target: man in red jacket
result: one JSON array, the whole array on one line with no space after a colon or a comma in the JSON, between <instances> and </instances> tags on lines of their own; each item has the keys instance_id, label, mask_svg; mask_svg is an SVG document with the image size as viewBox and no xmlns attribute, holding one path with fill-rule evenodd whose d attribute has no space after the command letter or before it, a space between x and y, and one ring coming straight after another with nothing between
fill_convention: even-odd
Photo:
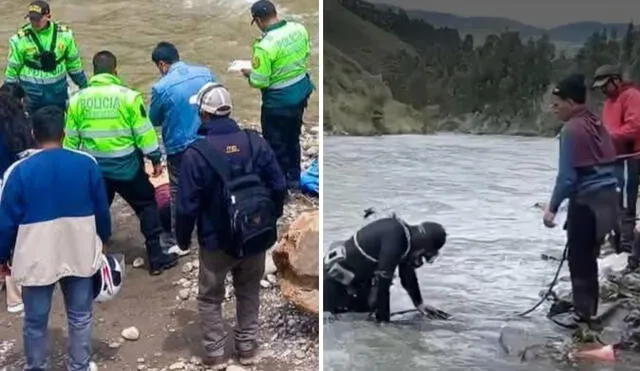
<instances>
[{"instance_id":1,"label":"man in red jacket","mask_svg":"<svg viewBox=\"0 0 640 371\"><path fill-rule=\"evenodd\" d=\"M622 209L620 250L631 252L627 268L628 272L637 270L640 266L640 240L634 241L634 235L636 215L636 207L640 177L640 156L634 156L632 154L640 153L640 90L632 84L623 81L621 70L617 67L609 65L603 65L595 71L593 87L601 89L606 97L603 109L602 120L611 134L615 144L618 157L632 155L620 162L619 171L619 177L621 192L621 203Z\"/></svg>"}]
</instances>

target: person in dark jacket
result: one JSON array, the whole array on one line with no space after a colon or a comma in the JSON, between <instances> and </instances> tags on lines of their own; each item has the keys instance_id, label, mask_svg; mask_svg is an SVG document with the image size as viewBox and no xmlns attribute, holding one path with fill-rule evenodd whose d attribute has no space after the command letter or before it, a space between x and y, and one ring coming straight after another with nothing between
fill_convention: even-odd
<instances>
[{"instance_id":1,"label":"person in dark jacket","mask_svg":"<svg viewBox=\"0 0 640 371\"><path fill-rule=\"evenodd\" d=\"M599 289L597 259L604 237L611 231L617 229L618 197L618 184L615 172L616 153L614 143L609 133L598 117L586 107L586 88L583 75L573 74L560 81L553 91L553 110L557 118L565 123L559 137L560 147L559 166L554 189L543 217L543 224L550 228L555 226L555 216L561 204L565 199L569 199L566 225L568 260L571 277L573 297L573 311L568 318L558 323L564 326L573 328L582 323L591 325L593 316L597 315Z\"/></svg>"},{"instance_id":2,"label":"person in dark jacket","mask_svg":"<svg viewBox=\"0 0 640 371\"><path fill-rule=\"evenodd\" d=\"M27 102L27 96L25 91L19 84L15 83L4 83L0 88L0 92L6 93L13 97L18 103L20 107L25 113L25 115L29 115L26 110Z\"/></svg>"},{"instance_id":3,"label":"person in dark jacket","mask_svg":"<svg viewBox=\"0 0 640 371\"><path fill-rule=\"evenodd\" d=\"M27 152L32 147L36 145L30 132L31 128L30 124L26 117L25 106L26 93L19 84L13 83L6 83L0 87L0 185L2 184L5 173L9 167ZM11 313L17 313L22 311L24 307L21 298L21 288L16 284L9 273L5 278L5 283L7 307L7 311Z\"/></svg>"},{"instance_id":4,"label":"person in dark jacket","mask_svg":"<svg viewBox=\"0 0 640 371\"><path fill-rule=\"evenodd\" d=\"M35 145L30 132L30 126L24 110L24 99L25 95L24 91L18 84L6 83L0 89L0 179L2 179L4 173L12 163L18 160L19 154Z\"/></svg>"},{"instance_id":5,"label":"person in dark jacket","mask_svg":"<svg viewBox=\"0 0 640 371\"><path fill-rule=\"evenodd\" d=\"M439 223L425 222L418 225L409 225L395 216L377 220L365 226L344 242L334 243L324 256L323 310L335 314L350 312L375 312L377 322L390 322L390 288L395 270L398 269L402 286L406 290L417 310L429 317L443 319L449 318L447 314L423 303L415 270L425 263L433 263L446 241L446 231Z\"/></svg>"},{"instance_id":6,"label":"person in dark jacket","mask_svg":"<svg viewBox=\"0 0 640 371\"><path fill-rule=\"evenodd\" d=\"M222 181L208 165L205 158L192 145L183 154L180 171L176 204L176 240L181 249L188 249L191 242L191 234L197 222L200 263L198 309L201 317L204 336L203 342L206 354L202 362L211 369L224 370L227 364L225 353L226 335L222 315L221 305L225 296L225 278L228 272L232 272L237 304L237 328L235 332L235 342L239 360L243 364L253 363L257 350L256 340L258 327L260 281L265 270L265 252L246 256L238 260L225 252L233 243L228 231L229 220L225 210ZM230 117L232 106L230 94L220 83L208 83L191 99L191 103L197 105L202 119L202 125L199 132L214 149L225 155L232 167L245 167L250 160L254 170L271 192L277 211L277 217L281 216L286 190L286 181L272 150L263 138L254 132L241 130L237 123Z\"/></svg>"}]
</instances>

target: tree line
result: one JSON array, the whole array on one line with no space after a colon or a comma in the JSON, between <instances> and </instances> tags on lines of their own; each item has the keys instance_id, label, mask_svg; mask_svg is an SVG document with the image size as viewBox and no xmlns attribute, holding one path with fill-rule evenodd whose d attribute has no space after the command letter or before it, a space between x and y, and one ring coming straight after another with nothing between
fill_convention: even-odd
<instances>
[{"instance_id":1,"label":"tree line","mask_svg":"<svg viewBox=\"0 0 640 371\"><path fill-rule=\"evenodd\" d=\"M413 47L417 53L402 51L386 57L382 75L397 100L412 105L416 110L437 104L440 112L451 115L475 113L490 117L532 118L540 114L543 99L552 82L571 72L579 72L591 77L597 67L603 64L621 64L626 67L632 80L640 81L640 29L629 23L625 35L618 35L605 29L590 36L574 55L569 55L558 49L546 35L536 39L524 39L516 32L506 30L500 34L490 35L477 46L472 35L461 35L456 29L435 27L419 19L409 17L403 9L381 9L361 0L339 0L343 6L363 19L392 34Z\"/></svg>"}]
</instances>

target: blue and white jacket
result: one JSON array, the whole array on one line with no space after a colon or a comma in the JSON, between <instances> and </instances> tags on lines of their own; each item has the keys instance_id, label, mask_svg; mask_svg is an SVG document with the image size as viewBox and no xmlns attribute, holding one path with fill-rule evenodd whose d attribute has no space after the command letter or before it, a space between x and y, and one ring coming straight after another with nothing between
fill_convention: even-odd
<instances>
[{"instance_id":1,"label":"blue and white jacket","mask_svg":"<svg viewBox=\"0 0 640 371\"><path fill-rule=\"evenodd\" d=\"M111 232L111 223L105 187L101 172L94 158L81 152L59 148L40 150L16 162L5 172L0 190L0 264L12 260L12 276L19 286L39 286L50 285L67 276L90 277L100 268L103 243L107 241Z\"/></svg>"}]
</instances>

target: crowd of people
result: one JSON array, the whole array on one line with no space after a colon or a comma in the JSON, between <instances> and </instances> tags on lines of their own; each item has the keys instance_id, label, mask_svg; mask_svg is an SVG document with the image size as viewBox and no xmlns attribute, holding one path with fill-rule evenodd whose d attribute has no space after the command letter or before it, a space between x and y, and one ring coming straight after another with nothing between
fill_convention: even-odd
<instances>
[{"instance_id":1,"label":"crowd of people","mask_svg":"<svg viewBox=\"0 0 640 371\"><path fill-rule=\"evenodd\" d=\"M212 369L225 370L229 356L224 352L226 336L221 309L226 274L232 272L238 306L238 324L235 334L237 356L242 364L254 362L258 349L257 341L260 281L265 268L265 252L277 240L277 219L281 216L286 198L300 189L300 137L304 110L314 89L307 69L311 52L308 32L301 24L280 19L274 4L267 0L259 0L251 6L251 19L263 34L254 42L251 68L241 70L251 87L259 89L262 95L261 116L262 134L242 128L232 117L233 109L231 94L208 67L182 62L177 48L169 42L159 42L151 52L151 60L162 77L152 86L149 106L145 105L143 94L126 86L118 71L117 55L104 49L92 57L93 76L87 78L72 30L52 19L49 3L40 0L30 3L26 17L29 21L9 40L9 57L0 95L0 233L0 262L7 289L7 305L10 312L24 311L24 347L27 371L47 368L47 328L53 290L58 283L63 291L69 327L69 371L83 371L97 367L91 362L92 310L94 301L108 300L120 290L123 269L106 250L112 231L110 207L117 193L136 213L145 242L149 275L158 275L176 265L179 257L191 251L192 233L197 224L200 265L198 305L204 331L205 365ZM81 89L69 98L67 76ZM162 149L154 127L162 127ZM163 156L166 160L168 178L164 172Z\"/></svg>"}]
</instances>

